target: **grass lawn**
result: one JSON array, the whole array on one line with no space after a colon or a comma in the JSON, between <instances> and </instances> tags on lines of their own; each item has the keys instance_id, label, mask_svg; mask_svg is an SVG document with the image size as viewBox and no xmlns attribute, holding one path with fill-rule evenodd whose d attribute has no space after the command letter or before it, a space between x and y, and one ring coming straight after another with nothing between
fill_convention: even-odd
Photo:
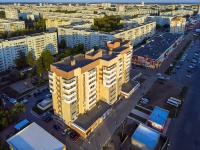
<instances>
[{"instance_id":1,"label":"grass lawn","mask_svg":"<svg viewBox=\"0 0 200 150\"><path fill-rule=\"evenodd\" d=\"M151 114L151 112L147 110L137 106L135 106L135 108L133 109L135 109L149 115Z\"/></svg>"},{"instance_id":2,"label":"grass lawn","mask_svg":"<svg viewBox=\"0 0 200 150\"><path fill-rule=\"evenodd\" d=\"M52 107L48 108L50 109L44 110L43 110L37 107L37 106L36 104L33 108L32 106L32 110L35 112L39 115L40 115L47 111L52 109Z\"/></svg>"},{"instance_id":3,"label":"grass lawn","mask_svg":"<svg viewBox=\"0 0 200 150\"><path fill-rule=\"evenodd\" d=\"M138 82L142 83L147 79L142 78L138 78L137 80Z\"/></svg>"},{"instance_id":4,"label":"grass lawn","mask_svg":"<svg viewBox=\"0 0 200 150\"><path fill-rule=\"evenodd\" d=\"M129 113L129 116L143 123L146 123L147 120L143 118L132 113Z\"/></svg>"}]
</instances>

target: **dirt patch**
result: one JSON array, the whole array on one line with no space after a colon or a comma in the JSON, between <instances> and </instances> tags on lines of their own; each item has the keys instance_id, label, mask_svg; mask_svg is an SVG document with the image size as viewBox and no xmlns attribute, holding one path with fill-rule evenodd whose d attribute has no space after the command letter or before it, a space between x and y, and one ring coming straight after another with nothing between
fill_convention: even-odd
<instances>
[{"instance_id":1,"label":"dirt patch","mask_svg":"<svg viewBox=\"0 0 200 150\"><path fill-rule=\"evenodd\" d=\"M171 97L172 97L176 98L181 99L180 95L179 95L183 87L183 85L179 84L176 82L170 80L164 81L163 80L161 85L160 80L157 80L152 86L149 90L144 97L148 97L150 99L148 103L149 104L140 104L139 102L139 105L143 105L142 106L152 110L155 106L157 106L166 109L170 111L170 113L169 117L177 117L179 112L180 108L176 108L175 106L172 106L166 103L167 99Z\"/></svg>"}]
</instances>

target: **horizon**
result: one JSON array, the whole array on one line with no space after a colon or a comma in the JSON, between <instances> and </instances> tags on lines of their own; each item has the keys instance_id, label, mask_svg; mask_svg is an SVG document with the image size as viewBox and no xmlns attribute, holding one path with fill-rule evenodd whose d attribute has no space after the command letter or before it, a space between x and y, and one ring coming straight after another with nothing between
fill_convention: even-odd
<instances>
[{"instance_id":1,"label":"horizon","mask_svg":"<svg viewBox=\"0 0 200 150\"><path fill-rule=\"evenodd\" d=\"M125 0L123 3L119 0L110 0L104 1L98 0L100 1L90 0L83 0L85 1L79 0L70 1L62 0L57 0L59 1L51 0L36 0L33 2L27 2L27 0L8 0L5 2L0 2L1 4L3 3L7 4L5 3L30 3L34 4L39 3L107 3L105 2L110 3L122 3L120 4L127 3L135 3L137 4L143 2L149 4L147 3L153 4L157 3L162 4L166 4L170 3L175 4L195 4L193 3L199 4L200 2L197 0L176 0L176 2L173 1L175 0L169 0L166 2L161 1L163 0Z\"/></svg>"}]
</instances>

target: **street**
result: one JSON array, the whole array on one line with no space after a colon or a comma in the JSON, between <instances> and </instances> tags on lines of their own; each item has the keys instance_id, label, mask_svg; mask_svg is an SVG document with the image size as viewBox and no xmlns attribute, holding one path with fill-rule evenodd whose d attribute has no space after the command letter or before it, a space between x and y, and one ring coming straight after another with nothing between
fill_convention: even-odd
<instances>
[{"instance_id":1,"label":"street","mask_svg":"<svg viewBox=\"0 0 200 150\"><path fill-rule=\"evenodd\" d=\"M186 60L181 68L182 69L175 69L177 73L177 74L173 75L172 78L174 80L185 85L188 85L189 89L187 96L182 107L182 111L178 119L172 119L168 130L167 135L170 139L171 141L170 150L189 150L187 149L195 150L199 149L200 145L200 136L199 134L200 130L199 126L200 120L200 108L199 110L200 103L199 99L200 95L199 91L200 83L199 78L200 74L200 70L199 69L195 72L194 73L190 79L184 75L189 74L185 71L188 69L189 64ZM198 40L191 49L186 51L187 54L188 52L188 59L189 57L190 61L194 54L194 52L200 49L199 46L200 42ZM197 65L200 66L200 65L197 61Z\"/></svg>"}]
</instances>

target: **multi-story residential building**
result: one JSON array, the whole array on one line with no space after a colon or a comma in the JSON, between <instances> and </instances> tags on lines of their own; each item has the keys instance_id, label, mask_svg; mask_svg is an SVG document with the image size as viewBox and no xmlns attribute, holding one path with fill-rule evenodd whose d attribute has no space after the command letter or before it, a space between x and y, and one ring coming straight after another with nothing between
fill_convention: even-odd
<instances>
[{"instance_id":1,"label":"multi-story residential building","mask_svg":"<svg viewBox=\"0 0 200 150\"><path fill-rule=\"evenodd\" d=\"M61 19L63 20L59 19L54 18L56 19L51 18L53 19L50 18L48 19L46 19L46 29L49 31L56 31L58 27L58 26L65 25L70 25L71 22L69 20Z\"/></svg>"},{"instance_id":2,"label":"multi-story residential building","mask_svg":"<svg viewBox=\"0 0 200 150\"><path fill-rule=\"evenodd\" d=\"M23 21L14 21L10 20L0 19L0 32L3 32L8 31L6 32L21 30L25 28L25 22Z\"/></svg>"},{"instance_id":3,"label":"multi-story residential building","mask_svg":"<svg viewBox=\"0 0 200 150\"><path fill-rule=\"evenodd\" d=\"M78 45L79 44L83 43L86 50L91 49L95 46L97 46L104 47L106 42L115 38L123 38L127 40L132 40L132 44L135 45L141 42L146 38L148 38L152 36L155 32L156 24L155 22L145 22L145 23L137 25L132 27L124 28L123 29L111 32L106 32L96 31L89 29L88 30L88 26L85 28L78 28L75 26L60 26L58 29L58 38L60 42L63 38L66 42L66 45L69 47L73 47Z\"/></svg>"},{"instance_id":4,"label":"multi-story residential building","mask_svg":"<svg viewBox=\"0 0 200 150\"><path fill-rule=\"evenodd\" d=\"M171 16L182 15L180 16L191 15L189 16L193 15L194 11L192 10L172 10L174 11L164 12L160 13L160 15L165 16Z\"/></svg>"},{"instance_id":5,"label":"multi-story residential building","mask_svg":"<svg viewBox=\"0 0 200 150\"><path fill-rule=\"evenodd\" d=\"M184 33L185 29L186 22L186 18L180 17L182 16L176 16L178 17L174 17L171 21L170 26L170 33Z\"/></svg>"},{"instance_id":6,"label":"multi-story residential building","mask_svg":"<svg viewBox=\"0 0 200 150\"><path fill-rule=\"evenodd\" d=\"M102 6L105 10L106 9L111 7L111 3L102 3L101 7Z\"/></svg>"},{"instance_id":7,"label":"multi-story residential building","mask_svg":"<svg viewBox=\"0 0 200 150\"><path fill-rule=\"evenodd\" d=\"M125 5L117 5L116 7L116 11L119 12L124 12L125 10Z\"/></svg>"},{"instance_id":8,"label":"multi-story residential building","mask_svg":"<svg viewBox=\"0 0 200 150\"><path fill-rule=\"evenodd\" d=\"M200 5L198 5L197 15L198 13L200 16Z\"/></svg>"},{"instance_id":9,"label":"multi-story residential building","mask_svg":"<svg viewBox=\"0 0 200 150\"><path fill-rule=\"evenodd\" d=\"M145 20L148 21L155 21L156 23L157 24L161 26L166 25L164 24L170 25L171 21L174 17L172 16L147 16Z\"/></svg>"},{"instance_id":10,"label":"multi-story residential building","mask_svg":"<svg viewBox=\"0 0 200 150\"><path fill-rule=\"evenodd\" d=\"M26 36L17 37L11 38L4 40L0 40L0 72L5 70L9 69L9 67L15 66L14 62L13 61L17 58L18 58L19 51L21 51L25 53L26 55L30 50L35 58L35 59L39 58L42 52L47 49L51 51L53 53L51 54L56 54L58 52L57 43L57 33L55 32L51 33L42 33L34 34Z\"/></svg>"},{"instance_id":11,"label":"multi-story residential building","mask_svg":"<svg viewBox=\"0 0 200 150\"><path fill-rule=\"evenodd\" d=\"M18 10L14 8L6 8L5 11L6 19L10 19L17 20L19 19L18 14Z\"/></svg>"},{"instance_id":12,"label":"multi-story residential building","mask_svg":"<svg viewBox=\"0 0 200 150\"><path fill-rule=\"evenodd\" d=\"M53 100L53 106L54 112L60 119L62 121L69 126L79 132L82 137L87 137L104 119L110 112L111 106L116 103L120 96L123 91L129 97L134 91L134 86L138 86L138 82L129 81L129 76L132 53L132 47L131 42L123 39L115 39L115 40L107 42L107 47L104 49L100 49L96 51L92 50L89 51L84 54L79 54L75 56L66 57L62 61L54 63L50 66L49 77L49 85ZM129 88L125 87L128 83Z\"/></svg>"}]
</instances>

